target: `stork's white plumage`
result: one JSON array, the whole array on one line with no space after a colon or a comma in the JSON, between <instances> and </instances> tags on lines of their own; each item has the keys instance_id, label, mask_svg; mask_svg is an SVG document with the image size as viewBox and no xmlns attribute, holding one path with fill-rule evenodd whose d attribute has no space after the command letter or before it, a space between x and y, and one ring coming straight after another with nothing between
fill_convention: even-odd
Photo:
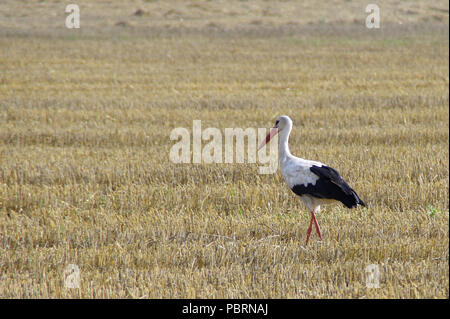
<instances>
[{"instance_id":1,"label":"stork's white plumage","mask_svg":"<svg viewBox=\"0 0 450 319\"><path fill-rule=\"evenodd\" d=\"M337 171L320 162L307 160L293 156L290 152L288 142L293 123L291 119L287 116L281 116L276 120L275 125L265 139L258 149L261 149L274 136L279 133L280 134L279 153L279 158L282 176L285 181L291 190L295 193L311 212L311 219L307 234L306 244L308 244L313 222L320 239L322 238L319 226L314 213L321 211L319 206L339 201L349 208L353 208L359 205L365 206L365 203L361 200L357 194L344 180Z\"/></svg>"}]
</instances>

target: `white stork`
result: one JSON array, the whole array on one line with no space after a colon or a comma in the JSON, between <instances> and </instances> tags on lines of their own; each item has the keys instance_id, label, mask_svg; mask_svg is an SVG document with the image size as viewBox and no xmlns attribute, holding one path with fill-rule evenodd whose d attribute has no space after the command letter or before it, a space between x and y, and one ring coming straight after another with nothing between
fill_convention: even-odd
<instances>
[{"instance_id":1,"label":"white stork","mask_svg":"<svg viewBox=\"0 0 450 319\"><path fill-rule=\"evenodd\" d=\"M311 218L310 225L307 231L306 246L308 243L314 221L316 231L322 241L322 237L320 229L314 213L320 212L320 205L332 203L336 201L341 201L347 208L353 208L359 205L365 206L365 203L361 200L357 194L344 180L335 169L331 168L320 162L307 160L293 156L290 152L288 144L289 137L293 124L292 120L287 116L281 116L276 121L274 126L259 147L258 151L278 133L280 134L279 155L279 159L283 178L291 190L295 193L311 212Z\"/></svg>"}]
</instances>

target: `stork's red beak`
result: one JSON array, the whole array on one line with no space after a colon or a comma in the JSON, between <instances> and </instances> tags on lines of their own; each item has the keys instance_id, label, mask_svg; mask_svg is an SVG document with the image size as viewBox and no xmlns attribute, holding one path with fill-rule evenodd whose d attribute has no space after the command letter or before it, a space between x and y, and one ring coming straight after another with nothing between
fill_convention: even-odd
<instances>
[{"instance_id":1,"label":"stork's red beak","mask_svg":"<svg viewBox=\"0 0 450 319\"><path fill-rule=\"evenodd\" d=\"M274 126L266 137L265 139L258 148L258 151L274 137L272 136L275 136L278 132L278 128L275 127Z\"/></svg>"}]
</instances>

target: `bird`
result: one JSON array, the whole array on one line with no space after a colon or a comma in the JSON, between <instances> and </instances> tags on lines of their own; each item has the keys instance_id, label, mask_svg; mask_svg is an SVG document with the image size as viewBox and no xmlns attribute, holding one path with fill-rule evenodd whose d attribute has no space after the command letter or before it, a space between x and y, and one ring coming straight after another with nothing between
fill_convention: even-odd
<instances>
[{"instance_id":1,"label":"bird","mask_svg":"<svg viewBox=\"0 0 450 319\"><path fill-rule=\"evenodd\" d=\"M315 214L320 212L320 205L331 204L341 202L346 208L355 208L359 205L366 206L357 194L348 184L335 169L317 161L308 160L292 155L289 149L289 137L293 126L293 122L289 116L284 115L275 120L275 124L269 132L258 148L258 151L266 145L275 135L279 134L280 138L279 147L279 159L282 177L288 186L298 197L309 210L311 214L311 219L307 234L305 246L307 245L311 234L313 223L320 240L322 240L322 236L318 222Z\"/></svg>"}]
</instances>

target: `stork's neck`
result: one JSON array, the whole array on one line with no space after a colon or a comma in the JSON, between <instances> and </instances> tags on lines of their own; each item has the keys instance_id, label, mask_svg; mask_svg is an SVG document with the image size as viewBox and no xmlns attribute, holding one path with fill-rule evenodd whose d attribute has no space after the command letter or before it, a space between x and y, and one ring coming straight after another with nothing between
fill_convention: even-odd
<instances>
[{"instance_id":1,"label":"stork's neck","mask_svg":"<svg viewBox=\"0 0 450 319\"><path fill-rule=\"evenodd\" d=\"M288 123L279 134L280 134L279 155L279 159L281 163L282 163L289 159L292 155L290 152L288 143L289 141L289 136L292 129L292 124Z\"/></svg>"}]
</instances>

